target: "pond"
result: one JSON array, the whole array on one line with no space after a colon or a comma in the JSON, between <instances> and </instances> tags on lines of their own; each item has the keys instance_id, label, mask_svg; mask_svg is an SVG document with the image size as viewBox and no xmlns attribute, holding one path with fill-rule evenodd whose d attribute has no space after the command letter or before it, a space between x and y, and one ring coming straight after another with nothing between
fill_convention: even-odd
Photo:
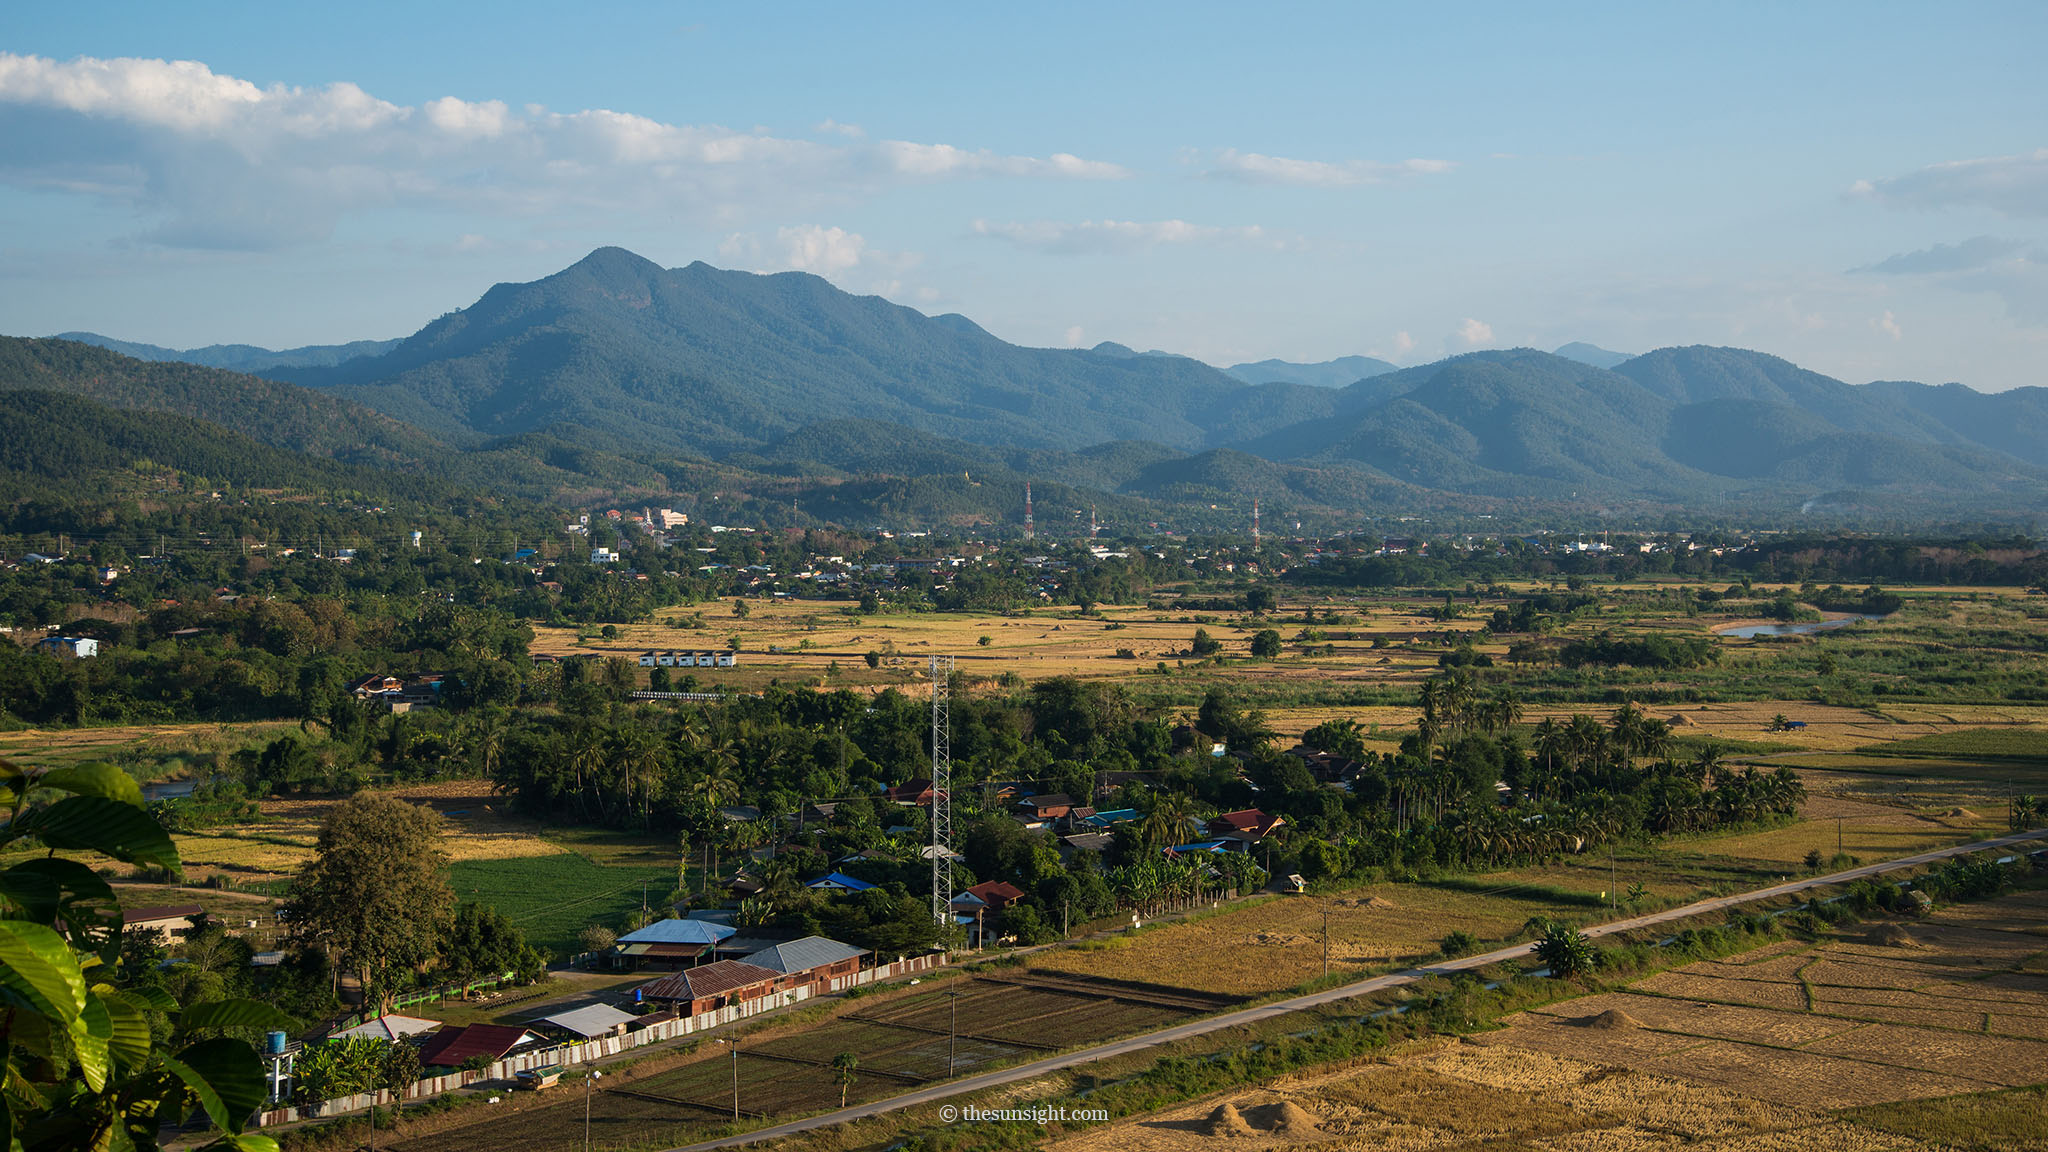
<instances>
[{"instance_id":1,"label":"pond","mask_svg":"<svg viewBox=\"0 0 2048 1152\"><path fill-rule=\"evenodd\" d=\"M187 798L191 796L203 781L195 778L167 780L141 785L144 802Z\"/></svg>"},{"instance_id":2,"label":"pond","mask_svg":"<svg viewBox=\"0 0 2048 1152\"><path fill-rule=\"evenodd\" d=\"M1754 624L1716 629L1716 634L1724 637L1748 639L1809 634L1846 627L1863 621L1884 619L1879 615L1849 614L1842 618L1815 622Z\"/></svg>"}]
</instances>

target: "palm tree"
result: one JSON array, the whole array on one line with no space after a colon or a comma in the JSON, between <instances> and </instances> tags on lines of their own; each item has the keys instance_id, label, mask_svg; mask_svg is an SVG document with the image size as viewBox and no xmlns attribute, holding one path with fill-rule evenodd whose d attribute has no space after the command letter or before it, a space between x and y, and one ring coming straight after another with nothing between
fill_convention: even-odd
<instances>
[{"instance_id":1,"label":"palm tree","mask_svg":"<svg viewBox=\"0 0 2048 1152\"><path fill-rule=\"evenodd\" d=\"M832 1064L842 1089L842 1108L846 1107L849 1089L855 1081L858 1067L858 1058L853 1052L842 1052L833 1058Z\"/></svg>"},{"instance_id":2,"label":"palm tree","mask_svg":"<svg viewBox=\"0 0 2048 1152\"><path fill-rule=\"evenodd\" d=\"M1159 850L1182 843L1187 830L1187 799L1178 793L1166 793L1157 797L1152 810L1140 828L1141 841L1149 848Z\"/></svg>"}]
</instances>

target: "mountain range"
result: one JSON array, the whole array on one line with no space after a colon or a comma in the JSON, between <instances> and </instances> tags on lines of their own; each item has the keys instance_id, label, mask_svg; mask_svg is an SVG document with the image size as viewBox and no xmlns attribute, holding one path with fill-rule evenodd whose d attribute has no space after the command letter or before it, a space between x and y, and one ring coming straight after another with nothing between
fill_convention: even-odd
<instances>
[{"instance_id":1,"label":"mountain range","mask_svg":"<svg viewBox=\"0 0 2048 1152\"><path fill-rule=\"evenodd\" d=\"M835 508L860 491L905 493L885 480L952 476L969 487L945 498L955 509L986 501L990 518L1008 517L1013 485L1058 485L1060 501L1143 501L1151 509L1243 504L1254 496L1310 515L1535 500L1781 513L1818 503L1896 513L2026 515L2048 491L2048 388L1984 394L1953 384L1847 384L1762 353L1733 348L1667 348L1632 357L1587 345L1477 352L1407 369L1359 356L1314 365L1267 361L1219 370L1190 358L1108 344L1082 350L1010 345L961 315L930 316L799 273L757 275L696 264L670 270L610 247L538 282L500 285L402 340L274 352L262 379L165 362L145 363L52 340L0 344L0 388L60 388L115 407L148 408L218 421L281 447L541 491L676 487L714 475L727 484L831 486Z\"/></svg>"}]
</instances>

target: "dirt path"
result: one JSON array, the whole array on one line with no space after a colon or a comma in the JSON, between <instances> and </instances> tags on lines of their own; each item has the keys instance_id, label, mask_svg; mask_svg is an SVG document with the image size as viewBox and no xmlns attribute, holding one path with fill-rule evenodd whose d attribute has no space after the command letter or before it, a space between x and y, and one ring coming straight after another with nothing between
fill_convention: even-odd
<instances>
[{"instance_id":1,"label":"dirt path","mask_svg":"<svg viewBox=\"0 0 2048 1152\"><path fill-rule=\"evenodd\" d=\"M1085 1049L921 1089L917 1091L716 1140L689 1145L669 1152L701 1152L742 1146L863 1119L964 1094L1036 1078L1073 1067L1421 981L1425 979L1524 957L1532 952L1534 944L1517 944L1482 954L1394 973L1262 1006L1231 1012ZM2048 828L1943 849L1710 900L1588 928L1587 935L1599 937L1672 922L1685 918L1986 850L1993 850L2048 838Z\"/></svg>"}]
</instances>

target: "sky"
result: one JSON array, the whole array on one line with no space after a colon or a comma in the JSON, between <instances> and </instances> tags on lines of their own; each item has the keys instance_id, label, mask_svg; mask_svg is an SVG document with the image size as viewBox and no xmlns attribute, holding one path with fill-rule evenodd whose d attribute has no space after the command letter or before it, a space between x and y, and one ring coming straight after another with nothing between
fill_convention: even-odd
<instances>
[{"instance_id":1,"label":"sky","mask_svg":"<svg viewBox=\"0 0 2048 1152\"><path fill-rule=\"evenodd\" d=\"M37 336L78 329L174 347L241 342L274 348L404 336L503 282L541 278L610 243L666 265L802 271L933 314L957 312L1022 345L1083 346L1107 340L1229 363L1366 354L1409 365L1475 349L1589 342L1625 353L1693 343L1757 348L1846 380L1960 381L1986 392L2041 383L2048 344L2048 87L2038 77L2048 4L1111 4L561 3L11 4L0 18L0 333Z\"/></svg>"}]
</instances>

